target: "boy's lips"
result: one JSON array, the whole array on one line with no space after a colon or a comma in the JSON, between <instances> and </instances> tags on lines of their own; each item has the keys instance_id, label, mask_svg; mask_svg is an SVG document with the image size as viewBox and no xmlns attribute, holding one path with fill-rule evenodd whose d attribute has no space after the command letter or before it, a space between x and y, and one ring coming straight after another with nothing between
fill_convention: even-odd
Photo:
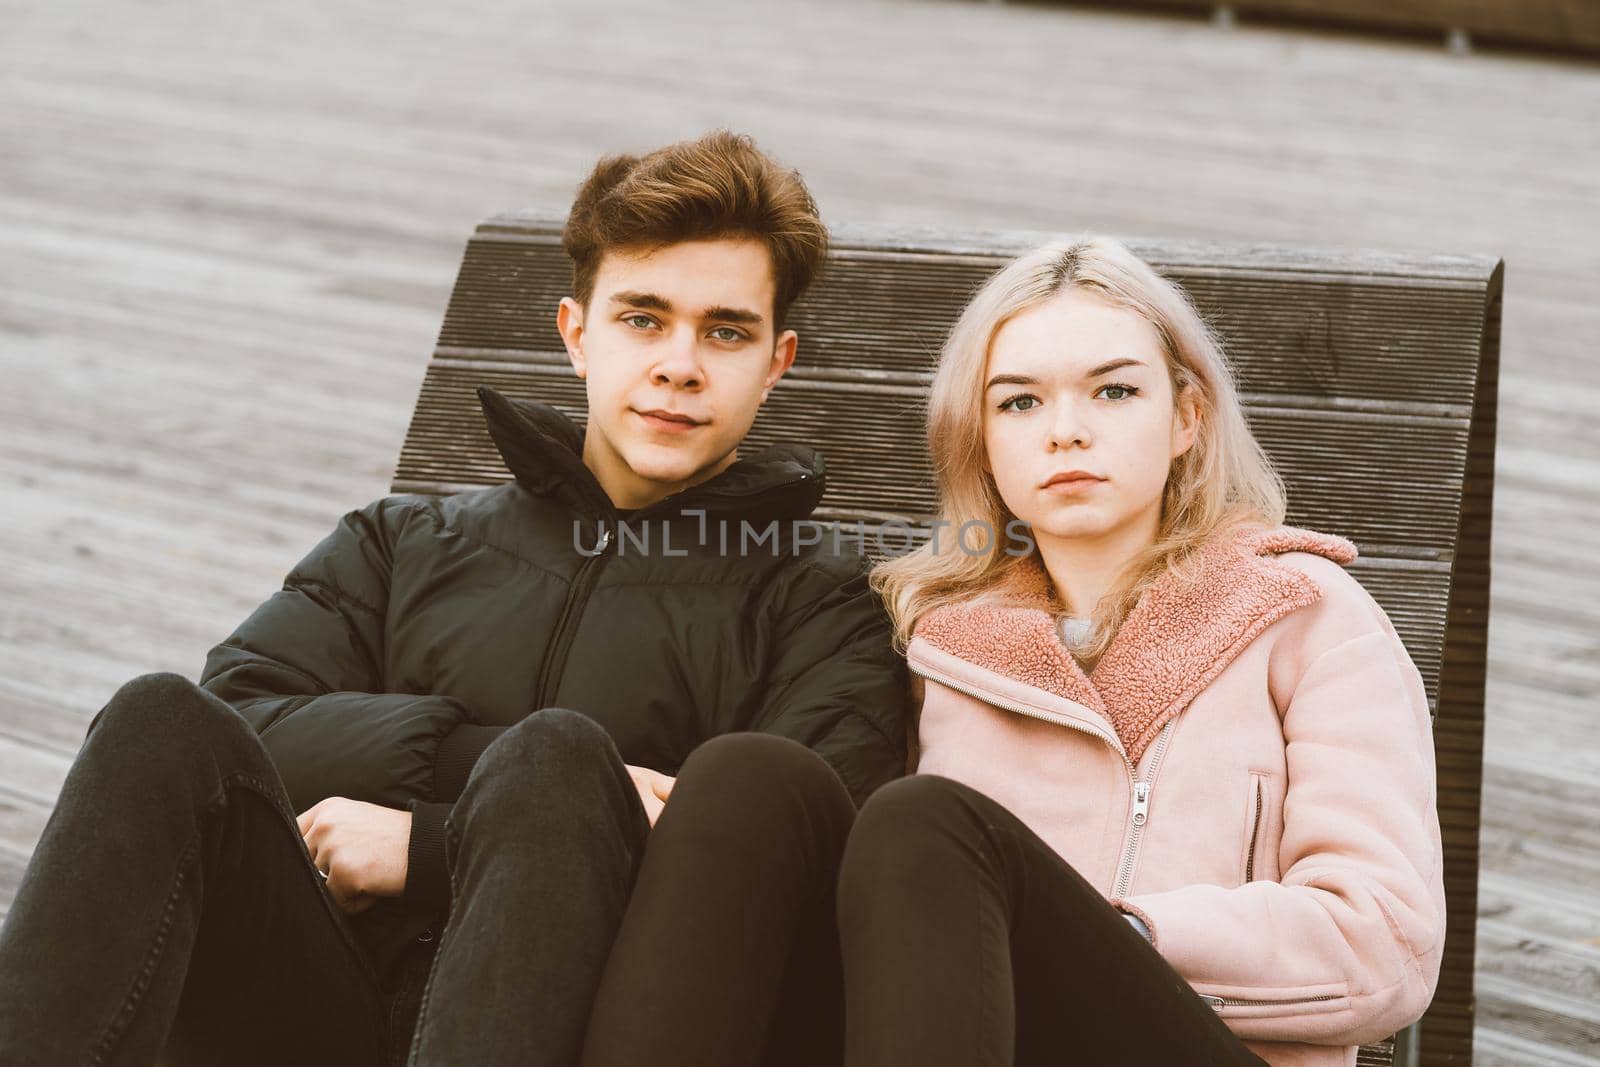
<instances>
[{"instance_id":1,"label":"boy's lips","mask_svg":"<svg viewBox=\"0 0 1600 1067\"><path fill-rule=\"evenodd\" d=\"M684 413L670 411L663 409L635 410L635 412L650 428L671 432L682 432L690 430L703 423Z\"/></svg>"}]
</instances>

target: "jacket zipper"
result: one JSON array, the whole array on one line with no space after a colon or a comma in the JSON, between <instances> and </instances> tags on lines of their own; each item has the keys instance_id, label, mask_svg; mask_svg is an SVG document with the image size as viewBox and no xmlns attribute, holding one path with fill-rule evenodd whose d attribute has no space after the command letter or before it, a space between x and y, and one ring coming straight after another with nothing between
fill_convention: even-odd
<instances>
[{"instance_id":1,"label":"jacket zipper","mask_svg":"<svg viewBox=\"0 0 1600 1067\"><path fill-rule=\"evenodd\" d=\"M1202 993L1197 995L1204 1001L1211 1005L1213 1009L1219 1011L1226 1006L1287 1006L1343 999L1348 994L1329 994L1300 998L1276 999L1257 999L1222 997Z\"/></svg>"},{"instance_id":2,"label":"jacket zipper","mask_svg":"<svg viewBox=\"0 0 1600 1067\"><path fill-rule=\"evenodd\" d=\"M1137 779L1137 768L1117 742L1108 734L1062 716L1053 715L1041 709L996 697L942 674L907 663L915 672L974 698L1014 712L1067 727L1100 738L1121 758L1132 784L1132 804L1119 862L1114 896L1120 897L1126 894L1142 831L1148 820L1149 801L1155 776L1163 759L1170 734L1176 724L1176 719L1169 721L1163 728L1154 745L1149 772L1144 779Z\"/></svg>"},{"instance_id":3,"label":"jacket zipper","mask_svg":"<svg viewBox=\"0 0 1600 1067\"><path fill-rule=\"evenodd\" d=\"M575 632L612 538L612 531L603 525L595 553L584 558L574 576L542 665L534 704L530 711L536 711L546 707L555 696ZM744 500L747 508L810 478L810 473L802 473L795 477L750 495ZM739 494L709 492L703 495L710 499L722 498L735 499ZM658 506L652 505L642 510L634 517L648 522L647 515Z\"/></svg>"},{"instance_id":4,"label":"jacket zipper","mask_svg":"<svg viewBox=\"0 0 1600 1067\"><path fill-rule=\"evenodd\" d=\"M1154 744L1148 771L1145 778L1134 783L1134 805L1129 819L1130 824L1125 839L1123 854L1113 895L1118 898L1125 897L1131 886L1131 880L1140 840L1148 818L1149 798L1168 744L1168 739L1177 721L1175 717L1165 725Z\"/></svg>"},{"instance_id":5,"label":"jacket zipper","mask_svg":"<svg viewBox=\"0 0 1600 1067\"><path fill-rule=\"evenodd\" d=\"M1253 880L1253 862L1259 833L1263 802L1261 777L1253 774L1252 779L1255 786L1255 804L1251 838L1249 842L1245 869L1244 882L1248 883Z\"/></svg>"},{"instance_id":6,"label":"jacket zipper","mask_svg":"<svg viewBox=\"0 0 1600 1067\"><path fill-rule=\"evenodd\" d=\"M584 558L573 578L553 635L541 666L539 683L532 711L537 711L547 706L557 690L560 675L576 630L576 619L580 616L590 594L601 563L612 540L612 531L602 526L596 552Z\"/></svg>"}]
</instances>

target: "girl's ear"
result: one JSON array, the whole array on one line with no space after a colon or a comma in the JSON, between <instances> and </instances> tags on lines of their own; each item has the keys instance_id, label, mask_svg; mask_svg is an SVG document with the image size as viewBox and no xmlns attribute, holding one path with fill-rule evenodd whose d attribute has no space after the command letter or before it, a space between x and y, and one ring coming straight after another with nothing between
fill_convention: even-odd
<instances>
[{"instance_id":1,"label":"girl's ear","mask_svg":"<svg viewBox=\"0 0 1600 1067\"><path fill-rule=\"evenodd\" d=\"M1171 457L1175 459L1187 452L1196 441L1200 426L1200 418L1199 405L1193 387L1187 387L1180 393L1175 404L1173 423L1174 449Z\"/></svg>"}]
</instances>

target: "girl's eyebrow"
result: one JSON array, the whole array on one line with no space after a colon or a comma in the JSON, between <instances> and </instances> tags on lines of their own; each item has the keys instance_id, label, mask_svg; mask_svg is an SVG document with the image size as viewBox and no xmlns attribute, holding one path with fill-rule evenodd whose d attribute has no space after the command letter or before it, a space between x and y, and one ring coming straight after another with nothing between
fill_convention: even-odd
<instances>
[{"instance_id":1,"label":"girl's eyebrow","mask_svg":"<svg viewBox=\"0 0 1600 1067\"><path fill-rule=\"evenodd\" d=\"M1125 367L1136 366L1146 366L1142 361L1131 358L1119 358L1102 364L1092 369L1084 376L1085 380L1099 377Z\"/></svg>"},{"instance_id":2,"label":"girl's eyebrow","mask_svg":"<svg viewBox=\"0 0 1600 1067\"><path fill-rule=\"evenodd\" d=\"M1083 376L1084 380L1100 377L1122 368L1135 366L1142 367L1146 365L1143 361L1131 358L1119 358L1107 362L1093 368ZM1038 379L1026 375L1014 374L999 374L991 378L985 386L985 391L997 385L1038 385Z\"/></svg>"},{"instance_id":3,"label":"girl's eyebrow","mask_svg":"<svg viewBox=\"0 0 1600 1067\"><path fill-rule=\"evenodd\" d=\"M1032 385L1037 384L1037 379L1025 375L1011 374L999 374L990 379L985 387L985 391L995 386L1004 384L1013 385Z\"/></svg>"}]
</instances>

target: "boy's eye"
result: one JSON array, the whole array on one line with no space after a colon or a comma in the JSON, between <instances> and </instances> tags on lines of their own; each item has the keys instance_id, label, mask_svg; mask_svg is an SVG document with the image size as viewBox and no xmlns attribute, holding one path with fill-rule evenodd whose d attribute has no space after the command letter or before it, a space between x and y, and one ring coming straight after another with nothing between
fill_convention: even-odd
<instances>
[{"instance_id":1,"label":"boy's eye","mask_svg":"<svg viewBox=\"0 0 1600 1067\"><path fill-rule=\"evenodd\" d=\"M1001 410L1008 410L1027 411L1039 403L1038 398L1029 394L1023 394L1006 399L999 406Z\"/></svg>"},{"instance_id":2,"label":"boy's eye","mask_svg":"<svg viewBox=\"0 0 1600 1067\"><path fill-rule=\"evenodd\" d=\"M712 336L716 339L721 341L730 342L741 340L743 336L740 332L731 327L720 327L712 330Z\"/></svg>"},{"instance_id":3,"label":"boy's eye","mask_svg":"<svg viewBox=\"0 0 1600 1067\"><path fill-rule=\"evenodd\" d=\"M623 321L637 329L646 329L654 325L654 321L648 316L640 314L633 314L624 317Z\"/></svg>"}]
</instances>

